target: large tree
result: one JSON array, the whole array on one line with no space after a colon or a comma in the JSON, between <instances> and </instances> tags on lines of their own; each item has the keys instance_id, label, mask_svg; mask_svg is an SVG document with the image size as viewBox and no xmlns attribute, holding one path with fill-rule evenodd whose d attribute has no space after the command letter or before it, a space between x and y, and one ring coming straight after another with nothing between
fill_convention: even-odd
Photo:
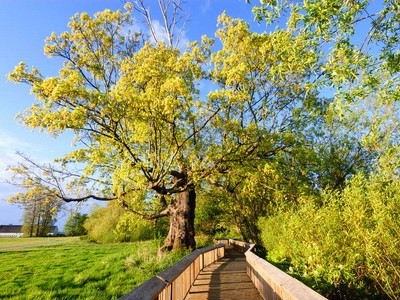
<instances>
[{"instance_id":1,"label":"large tree","mask_svg":"<svg viewBox=\"0 0 400 300\"><path fill-rule=\"evenodd\" d=\"M60 182L52 183L59 188L58 196L66 201L83 201L89 198L100 200L118 200L123 207L148 219L170 216L171 230L165 245L168 249L182 246L195 247L193 223L195 204L194 182L188 175L194 151L189 151L196 146L197 137L215 112L202 114L194 105L198 95L193 81L203 76L199 64L205 59L200 51L189 51L183 54L177 49L161 41L151 45L150 38L141 32L129 33L132 10L128 4L126 12L106 10L91 17L85 13L75 15L69 24L71 31L62 33L58 37L54 32L46 41L45 52L49 57L61 57L65 62L58 76L45 78L34 68L30 72L22 62L9 77L14 81L28 83L39 101L22 114L23 123L34 128L38 127L55 135L68 130L75 132L80 148L64 157L64 163L79 162L85 164L85 172L72 185L97 182L100 189L81 196L65 193ZM46 174L57 181L58 175L65 172L52 170ZM146 205L134 206L135 200L143 200ZM159 203L153 205L152 198L158 196Z\"/></svg>"},{"instance_id":2,"label":"large tree","mask_svg":"<svg viewBox=\"0 0 400 300\"><path fill-rule=\"evenodd\" d=\"M92 17L84 13L75 15L69 24L70 31L57 35L53 33L46 41L45 52L48 56L62 58L65 64L56 77L45 77L35 68L30 69L22 62L9 76L12 81L30 84L37 101L20 116L23 123L32 128L39 128L54 135L69 131L74 132L78 149L68 154L61 160L64 166L73 163L85 166L81 174L54 168L45 168L37 164L31 166L32 172L24 174L34 182L39 169L49 185L58 188L57 196L66 201L83 201L90 198L107 201L116 200L128 211L147 219L154 219L169 216L170 228L164 247L171 249L182 247L195 248L194 231L194 216L198 183L205 179L217 186L223 184L221 175L242 162L273 157L279 152L295 144L294 129L307 126L310 112L317 103L317 96L309 82L313 78L317 55L313 44L304 36L281 30L268 34L251 32L249 25L241 20L231 18L224 14L220 18L220 27L216 35L222 46L212 54L213 39L204 38L191 44L186 51L177 50L170 34L167 42L148 37L143 32L130 32L133 11L128 3L126 12L105 10ZM173 2L173 12L177 13L177 2L160 1L166 22L166 33L171 27L166 8ZM211 79L212 90L208 95L199 91L199 84ZM139 10L150 21L142 2L139 1ZM68 184L60 182L60 177L70 177ZM66 194L64 186L73 186L72 192ZM87 191L76 186L87 186Z\"/></svg>"}]
</instances>

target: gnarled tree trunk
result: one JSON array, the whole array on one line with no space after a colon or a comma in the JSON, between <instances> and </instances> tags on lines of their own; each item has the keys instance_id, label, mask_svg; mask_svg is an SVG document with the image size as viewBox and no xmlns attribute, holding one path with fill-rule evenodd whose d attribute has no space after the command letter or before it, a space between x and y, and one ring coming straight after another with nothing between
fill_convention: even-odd
<instances>
[{"instance_id":1,"label":"gnarled tree trunk","mask_svg":"<svg viewBox=\"0 0 400 300\"><path fill-rule=\"evenodd\" d=\"M194 186L189 186L181 192L176 194L176 195L170 206L169 210L170 226L168 235L164 242L164 248L167 250L173 250L183 248L194 250L196 248L194 224L195 214L196 193L195 192ZM187 173L184 171L175 176L176 180L180 180L179 186L187 186Z\"/></svg>"}]
</instances>

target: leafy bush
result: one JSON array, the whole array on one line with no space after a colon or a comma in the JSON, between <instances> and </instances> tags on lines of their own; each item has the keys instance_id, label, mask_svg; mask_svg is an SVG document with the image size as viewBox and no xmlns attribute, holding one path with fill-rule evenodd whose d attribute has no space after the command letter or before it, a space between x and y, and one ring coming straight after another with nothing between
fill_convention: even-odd
<instances>
[{"instance_id":1,"label":"leafy bush","mask_svg":"<svg viewBox=\"0 0 400 300\"><path fill-rule=\"evenodd\" d=\"M110 202L106 207L101 206L97 206L90 214L84 225L84 226L88 233L88 238L93 241L105 243L110 243L119 241L114 231L118 223L119 218L123 215L124 212L122 208L118 207L117 203Z\"/></svg>"},{"instance_id":2,"label":"leafy bush","mask_svg":"<svg viewBox=\"0 0 400 300\"><path fill-rule=\"evenodd\" d=\"M166 235L168 228L168 224L167 220L160 220L155 224L139 217L135 217L126 213L124 209L119 206L117 202L111 202L105 207L99 206L94 209L86 221L84 226L88 232L88 238L93 241L104 243L123 242L128 242L148 240L161 237Z\"/></svg>"},{"instance_id":3,"label":"leafy bush","mask_svg":"<svg viewBox=\"0 0 400 300\"><path fill-rule=\"evenodd\" d=\"M87 230L84 228L84 224L87 218L88 218L87 214L73 213L67 221L64 226L65 234L68 236L82 236L87 234Z\"/></svg>"},{"instance_id":4,"label":"leafy bush","mask_svg":"<svg viewBox=\"0 0 400 300\"><path fill-rule=\"evenodd\" d=\"M118 241L124 242L127 241L142 241L152 239L158 239L167 235L168 229L168 219L160 219L155 223L133 216L129 214L123 214L119 219L118 223L114 232L116 234Z\"/></svg>"},{"instance_id":5,"label":"leafy bush","mask_svg":"<svg viewBox=\"0 0 400 300\"><path fill-rule=\"evenodd\" d=\"M330 298L358 299L364 297L380 299L388 297L394 299L400 298L400 254L398 250L400 245L400 221L398 215L400 208L400 180L389 172L378 172L368 177L360 174L352 178L342 193L329 192L322 195L322 205L319 199L312 199L294 209L289 210L272 217L262 218L259 223L263 242L268 251L268 258L273 262L286 265L290 273L304 281Z\"/></svg>"}]
</instances>

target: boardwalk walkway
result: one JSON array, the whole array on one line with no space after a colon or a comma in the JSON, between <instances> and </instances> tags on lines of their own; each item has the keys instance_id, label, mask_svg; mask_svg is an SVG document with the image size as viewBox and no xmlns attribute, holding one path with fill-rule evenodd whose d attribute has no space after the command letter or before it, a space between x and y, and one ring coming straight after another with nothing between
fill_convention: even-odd
<instances>
[{"instance_id":1,"label":"boardwalk walkway","mask_svg":"<svg viewBox=\"0 0 400 300\"><path fill-rule=\"evenodd\" d=\"M233 300L237 299L256 300L261 300L263 299L253 284L246 271L246 260L245 255L228 246L225 251L225 257L208 266L201 271L189 292L186 298L192 300L208 299L212 300L220 299Z\"/></svg>"}]
</instances>

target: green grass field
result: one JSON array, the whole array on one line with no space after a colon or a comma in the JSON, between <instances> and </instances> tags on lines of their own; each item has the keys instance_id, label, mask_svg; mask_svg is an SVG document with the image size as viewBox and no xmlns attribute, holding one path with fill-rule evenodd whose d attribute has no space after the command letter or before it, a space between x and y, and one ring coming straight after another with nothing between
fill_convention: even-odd
<instances>
[{"instance_id":1,"label":"green grass field","mask_svg":"<svg viewBox=\"0 0 400 300\"><path fill-rule=\"evenodd\" d=\"M117 244L97 244L75 238L20 238L18 239L0 239L0 299L115 299L127 293L139 284L173 264L187 253L174 253L162 254L158 253L159 242L153 241Z\"/></svg>"},{"instance_id":2,"label":"green grass field","mask_svg":"<svg viewBox=\"0 0 400 300\"><path fill-rule=\"evenodd\" d=\"M0 252L4 248L10 248L8 249L14 248L27 247L31 245L45 244L62 243L79 240L79 238L75 237L34 237L30 238L0 238Z\"/></svg>"}]
</instances>

